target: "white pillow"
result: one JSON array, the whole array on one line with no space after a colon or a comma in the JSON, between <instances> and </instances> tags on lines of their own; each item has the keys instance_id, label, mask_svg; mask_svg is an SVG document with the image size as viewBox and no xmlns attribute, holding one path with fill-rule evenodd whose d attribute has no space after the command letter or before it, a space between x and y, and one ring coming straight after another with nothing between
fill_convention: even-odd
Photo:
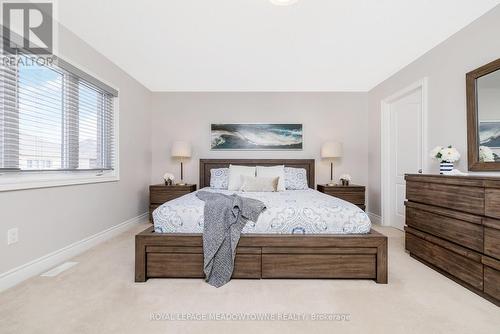
<instances>
[{"instance_id":1,"label":"white pillow","mask_svg":"<svg viewBox=\"0 0 500 334\"><path fill-rule=\"evenodd\" d=\"M277 191L285 191L285 180L284 165L280 165L278 166L273 166L269 167L257 166L256 169L257 174L255 174L259 177L277 177L279 178L278 182Z\"/></svg>"},{"instance_id":2,"label":"white pillow","mask_svg":"<svg viewBox=\"0 0 500 334\"><path fill-rule=\"evenodd\" d=\"M228 187L229 172L229 168L216 168L210 170L211 175L210 178L210 187L214 189L227 189Z\"/></svg>"},{"instance_id":3,"label":"white pillow","mask_svg":"<svg viewBox=\"0 0 500 334\"><path fill-rule=\"evenodd\" d=\"M278 177L264 177L246 176L242 176L242 182L241 191L246 192L274 192L277 190L277 186L279 179Z\"/></svg>"},{"instance_id":4,"label":"white pillow","mask_svg":"<svg viewBox=\"0 0 500 334\"><path fill-rule=\"evenodd\" d=\"M239 191L242 185L242 176L250 176L255 177L256 168L254 167L234 165L230 165L229 169L229 173L228 190L233 191Z\"/></svg>"},{"instance_id":5,"label":"white pillow","mask_svg":"<svg viewBox=\"0 0 500 334\"><path fill-rule=\"evenodd\" d=\"M285 177L285 188L288 190L306 190L310 187L308 187L307 173L306 169L302 168L284 167Z\"/></svg>"}]
</instances>

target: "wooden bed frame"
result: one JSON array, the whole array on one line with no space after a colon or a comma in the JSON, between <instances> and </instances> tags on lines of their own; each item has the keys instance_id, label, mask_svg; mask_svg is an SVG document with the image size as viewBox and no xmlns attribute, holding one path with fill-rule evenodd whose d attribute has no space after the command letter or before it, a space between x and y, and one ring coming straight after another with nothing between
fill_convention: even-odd
<instances>
[{"instance_id":1,"label":"wooden bed frame","mask_svg":"<svg viewBox=\"0 0 500 334\"><path fill-rule=\"evenodd\" d=\"M334 235L321 234L311 235L294 235L248 234L242 235L237 248L233 278L332 278L355 279L372 279L379 283L387 283L388 268L387 255L387 237L371 229L370 234ZM136 235L135 282L144 282L149 278L203 278L203 251L201 234L162 234L153 232L155 228L151 227ZM268 159L201 159L200 164L200 189L210 185L210 169L226 167L230 164L239 165L259 165L263 166L282 165L306 169L308 177L309 186L314 189L315 181L315 161L307 159L288 160Z\"/></svg>"}]
</instances>

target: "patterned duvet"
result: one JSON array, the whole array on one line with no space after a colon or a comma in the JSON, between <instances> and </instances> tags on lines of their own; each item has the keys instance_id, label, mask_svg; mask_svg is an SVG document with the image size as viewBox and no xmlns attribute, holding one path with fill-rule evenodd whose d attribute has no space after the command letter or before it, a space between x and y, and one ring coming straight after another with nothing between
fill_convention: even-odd
<instances>
[{"instance_id":1,"label":"patterned duvet","mask_svg":"<svg viewBox=\"0 0 500 334\"><path fill-rule=\"evenodd\" d=\"M366 213L356 206L343 200L324 194L312 189L306 190L289 190L282 192L235 192L239 195L260 200L265 203L267 208L260 216L257 222L248 222L241 233L246 234L364 234L370 231L371 223ZM160 233L203 233L203 218L204 202L198 199L194 192L168 202L157 208L153 213L155 232ZM229 194L236 193L232 191L205 188L202 190Z\"/></svg>"}]
</instances>

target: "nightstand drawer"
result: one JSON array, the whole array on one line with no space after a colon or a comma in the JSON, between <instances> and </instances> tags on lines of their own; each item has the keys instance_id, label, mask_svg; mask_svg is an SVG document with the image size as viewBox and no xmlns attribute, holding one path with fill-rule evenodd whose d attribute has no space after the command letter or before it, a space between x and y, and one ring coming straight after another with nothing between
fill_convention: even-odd
<instances>
[{"instance_id":1,"label":"nightstand drawer","mask_svg":"<svg viewBox=\"0 0 500 334\"><path fill-rule=\"evenodd\" d=\"M154 210L160 206L162 205L160 204L151 204L149 207L149 217L152 222L152 214Z\"/></svg>"},{"instance_id":2,"label":"nightstand drawer","mask_svg":"<svg viewBox=\"0 0 500 334\"><path fill-rule=\"evenodd\" d=\"M178 191L173 191L166 189L154 189L156 190L150 192L150 203L153 204L162 204L173 199L180 197L189 193L191 192L189 191L184 191L186 190Z\"/></svg>"},{"instance_id":3,"label":"nightstand drawer","mask_svg":"<svg viewBox=\"0 0 500 334\"><path fill-rule=\"evenodd\" d=\"M356 191L358 192L348 192L344 191L334 192L325 191L326 194L339 198L357 205L364 205L365 201L365 195L364 191L362 192Z\"/></svg>"},{"instance_id":4,"label":"nightstand drawer","mask_svg":"<svg viewBox=\"0 0 500 334\"><path fill-rule=\"evenodd\" d=\"M160 184L161 185L152 185L149 187L150 195L150 205L149 210L151 222L152 222L152 213L156 208L165 203L169 201L180 197L188 194L192 192L196 191L197 188L195 184L177 185L168 186Z\"/></svg>"},{"instance_id":5,"label":"nightstand drawer","mask_svg":"<svg viewBox=\"0 0 500 334\"><path fill-rule=\"evenodd\" d=\"M363 210L365 210L365 187L358 185L351 185L345 186L338 185L334 186L324 185L318 185L317 190L323 193L346 201L356 205Z\"/></svg>"}]
</instances>

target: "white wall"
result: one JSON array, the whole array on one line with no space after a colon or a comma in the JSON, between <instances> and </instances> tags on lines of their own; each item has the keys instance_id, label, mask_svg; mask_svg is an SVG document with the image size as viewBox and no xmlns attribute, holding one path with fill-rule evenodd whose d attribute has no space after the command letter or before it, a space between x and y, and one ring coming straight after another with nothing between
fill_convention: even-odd
<instances>
[{"instance_id":1,"label":"white wall","mask_svg":"<svg viewBox=\"0 0 500 334\"><path fill-rule=\"evenodd\" d=\"M186 140L192 142L193 156L185 165L185 179L191 183L199 183L199 158L316 158L316 183L326 183L330 176L329 162L320 160L320 145L329 139L344 142L344 157L338 161L336 175L343 173L351 174L355 183L367 184L367 146L366 135L368 127L366 109L366 94L362 93L153 93L152 112L152 145L153 161L151 182L156 183L162 182L162 176L166 171L174 172L178 179L180 173L178 163L170 158L169 148L174 140ZM300 151L232 151L228 152L210 151L210 123L251 123L304 123L304 149Z\"/></svg>"},{"instance_id":2,"label":"white wall","mask_svg":"<svg viewBox=\"0 0 500 334\"><path fill-rule=\"evenodd\" d=\"M466 104L465 74L470 71L500 57L500 45L499 41L500 23L500 5L447 40L370 91L368 99L369 117L368 155L369 163L369 185L368 189L369 205L368 210L373 213L380 214L381 208L380 201L381 179L380 113L380 104L381 100L424 77L428 77L429 87L428 151L438 145L455 145L463 156L457 167L463 171L467 170ZM430 161L425 172L438 173L437 163ZM491 173L488 175L500 175L499 173Z\"/></svg>"},{"instance_id":3,"label":"white wall","mask_svg":"<svg viewBox=\"0 0 500 334\"><path fill-rule=\"evenodd\" d=\"M151 93L136 81L63 27L60 27L59 34L60 41L59 48L62 57L83 67L120 90L119 102L120 122L120 182L115 182L18 191L0 192L0 273L4 272L92 235L146 212L148 205L147 198L151 167L151 151L150 140L151 121L150 114ZM19 227L19 242L10 246L6 246L6 235L8 228Z\"/></svg>"}]
</instances>

